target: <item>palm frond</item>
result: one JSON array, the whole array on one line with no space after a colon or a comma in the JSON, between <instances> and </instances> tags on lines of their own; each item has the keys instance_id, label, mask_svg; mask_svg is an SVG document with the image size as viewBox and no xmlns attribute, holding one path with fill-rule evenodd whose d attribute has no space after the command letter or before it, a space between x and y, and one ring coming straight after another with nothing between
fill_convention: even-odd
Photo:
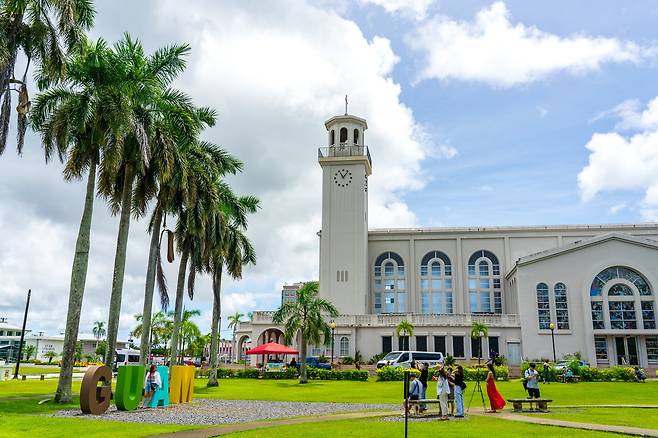
<instances>
[{"instance_id":1,"label":"palm frond","mask_svg":"<svg viewBox=\"0 0 658 438\"><path fill-rule=\"evenodd\" d=\"M160 247L158 244L158 250L156 272L156 278L157 280L160 299L160 303L162 311L166 311L169 305L169 299L167 283L166 277L164 271L162 264L162 260L160 252Z\"/></svg>"}]
</instances>

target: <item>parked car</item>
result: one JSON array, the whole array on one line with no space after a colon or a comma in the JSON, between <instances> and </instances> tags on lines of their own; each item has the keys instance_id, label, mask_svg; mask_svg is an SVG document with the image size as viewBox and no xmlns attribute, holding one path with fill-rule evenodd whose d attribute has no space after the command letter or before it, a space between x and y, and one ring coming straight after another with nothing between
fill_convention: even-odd
<instances>
[{"instance_id":1,"label":"parked car","mask_svg":"<svg viewBox=\"0 0 658 438\"><path fill-rule=\"evenodd\" d=\"M306 359L306 363L308 367L324 369L329 370L331 369L331 364L327 363L322 363L320 362L318 357L307 357ZM299 370L300 366L300 362L297 363L297 367Z\"/></svg>"},{"instance_id":2,"label":"parked car","mask_svg":"<svg viewBox=\"0 0 658 438\"><path fill-rule=\"evenodd\" d=\"M555 369L559 372L561 372L566 368L567 368L572 361L568 361L562 360L564 361L560 361L555 365ZM583 360L579 360L578 362L578 366L581 367L588 367L590 366L589 362Z\"/></svg>"},{"instance_id":3,"label":"parked car","mask_svg":"<svg viewBox=\"0 0 658 438\"><path fill-rule=\"evenodd\" d=\"M385 366L390 366L406 368L411 368L417 363L428 363L430 367L435 366L444 362L444 355L440 352L408 351L394 351L389 353L381 360L377 364L377 368L381 368Z\"/></svg>"},{"instance_id":4,"label":"parked car","mask_svg":"<svg viewBox=\"0 0 658 438\"><path fill-rule=\"evenodd\" d=\"M140 351L132 349L116 349L115 352L115 360L113 368L115 372L118 370L118 366L129 365L138 365L140 361Z\"/></svg>"}]
</instances>

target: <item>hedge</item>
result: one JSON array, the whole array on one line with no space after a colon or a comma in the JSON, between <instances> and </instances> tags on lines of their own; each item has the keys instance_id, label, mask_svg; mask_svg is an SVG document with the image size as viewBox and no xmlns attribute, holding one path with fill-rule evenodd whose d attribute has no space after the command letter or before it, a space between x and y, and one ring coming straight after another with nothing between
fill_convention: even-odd
<instances>
[{"instance_id":1,"label":"hedge","mask_svg":"<svg viewBox=\"0 0 658 438\"><path fill-rule=\"evenodd\" d=\"M402 381L404 377L404 371L409 371L417 375L420 375L420 371L416 369L407 369L399 367L386 366L378 369L377 370L378 381ZM484 368L464 368L464 379L470 381L478 380L485 381L489 369ZM496 378L499 380L509 380L509 370L507 366L496 366L495 369ZM438 370L430 370L430 377L438 376Z\"/></svg>"},{"instance_id":2,"label":"hedge","mask_svg":"<svg viewBox=\"0 0 658 438\"><path fill-rule=\"evenodd\" d=\"M288 369L281 371L261 372L257 369L253 368L249 368L236 370L223 368L217 368L217 379L230 378L236 378L255 379L259 378L276 380L285 379L297 379L299 374L297 369ZM308 367L306 372L309 380L337 380L368 381L369 374L367 370L328 370ZM209 369L203 370L197 370L196 377L208 377Z\"/></svg>"},{"instance_id":3,"label":"hedge","mask_svg":"<svg viewBox=\"0 0 658 438\"><path fill-rule=\"evenodd\" d=\"M635 372L633 367L614 366L605 368L593 368L582 366L576 360L571 362L566 366L571 370L574 375L580 376L580 381L587 382L605 382L622 381L626 382L635 380ZM556 382L557 376L561 373L554 366L550 366L549 371L549 379ZM520 367L522 375L529 367L529 362L524 362ZM537 364L536 369L543 378L544 368L543 364Z\"/></svg>"}]
</instances>

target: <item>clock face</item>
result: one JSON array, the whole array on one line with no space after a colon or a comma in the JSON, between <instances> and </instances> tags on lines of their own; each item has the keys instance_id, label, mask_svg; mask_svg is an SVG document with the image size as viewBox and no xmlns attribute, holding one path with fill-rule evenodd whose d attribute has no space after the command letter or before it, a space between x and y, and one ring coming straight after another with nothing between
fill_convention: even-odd
<instances>
[{"instance_id":1,"label":"clock face","mask_svg":"<svg viewBox=\"0 0 658 438\"><path fill-rule=\"evenodd\" d=\"M352 174L349 170L345 169L341 169L337 171L336 171L333 177L335 184L340 187L345 187L349 185L352 181Z\"/></svg>"}]
</instances>

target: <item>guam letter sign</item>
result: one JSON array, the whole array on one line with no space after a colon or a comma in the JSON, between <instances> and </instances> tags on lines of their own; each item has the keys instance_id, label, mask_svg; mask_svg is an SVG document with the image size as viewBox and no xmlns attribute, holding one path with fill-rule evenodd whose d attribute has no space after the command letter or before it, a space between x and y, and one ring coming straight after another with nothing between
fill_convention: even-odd
<instances>
[{"instance_id":1,"label":"guam letter sign","mask_svg":"<svg viewBox=\"0 0 658 438\"><path fill-rule=\"evenodd\" d=\"M171 403L187 403L193 401L194 367L188 366L172 366L171 383L169 379L169 368L160 365L158 369L163 387L155 391L149 407L162 407L167 406ZM112 376L111 368L104 366L90 366L84 376L80 392L80 406L83 413L98 415L102 414L108 409L112 396L110 384ZM146 370L144 366L127 366L119 366L116 389L114 398L118 410L135 410L142 399L142 392Z\"/></svg>"}]
</instances>

